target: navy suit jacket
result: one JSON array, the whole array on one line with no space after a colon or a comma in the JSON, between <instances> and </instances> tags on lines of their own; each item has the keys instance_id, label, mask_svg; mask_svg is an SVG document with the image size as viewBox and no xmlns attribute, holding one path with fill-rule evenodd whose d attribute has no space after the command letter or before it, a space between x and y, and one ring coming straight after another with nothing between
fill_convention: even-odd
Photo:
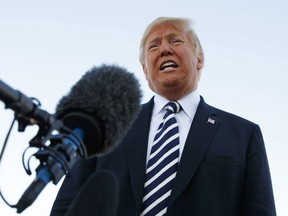
<instances>
[{"instance_id":1,"label":"navy suit jacket","mask_svg":"<svg viewBox=\"0 0 288 216\"><path fill-rule=\"evenodd\" d=\"M183 216L253 216L272 216L276 214L269 168L264 142L259 126L242 118L215 108L205 103L202 97L198 107L187 138L173 187L168 210L166 215ZM136 216L140 214L143 194L143 188L145 176L146 155L150 123L154 102L152 98L149 102L143 105L141 111L132 128L114 151L101 157L89 160L82 160L73 168L71 177L67 177L62 185L55 201L51 212L52 216L64 215L72 200L81 186L95 170L107 169L112 171L118 178L120 187L117 216Z\"/></svg>"}]
</instances>

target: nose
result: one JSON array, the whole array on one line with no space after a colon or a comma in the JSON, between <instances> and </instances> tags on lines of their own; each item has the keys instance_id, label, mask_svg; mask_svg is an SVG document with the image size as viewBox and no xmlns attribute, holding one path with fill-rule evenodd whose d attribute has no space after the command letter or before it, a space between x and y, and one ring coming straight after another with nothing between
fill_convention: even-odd
<instances>
[{"instance_id":1,"label":"nose","mask_svg":"<svg viewBox=\"0 0 288 216\"><path fill-rule=\"evenodd\" d=\"M161 57L169 55L172 55L173 53L173 52L169 44L170 43L162 43L161 46L160 51L160 55Z\"/></svg>"}]
</instances>

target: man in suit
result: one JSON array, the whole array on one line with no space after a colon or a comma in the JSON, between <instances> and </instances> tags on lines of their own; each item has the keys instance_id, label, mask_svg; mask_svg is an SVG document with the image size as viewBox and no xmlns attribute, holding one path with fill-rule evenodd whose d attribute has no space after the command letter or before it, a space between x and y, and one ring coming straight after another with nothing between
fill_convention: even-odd
<instances>
[{"instance_id":1,"label":"man in suit","mask_svg":"<svg viewBox=\"0 0 288 216\"><path fill-rule=\"evenodd\" d=\"M180 112L176 114L179 130L179 154L177 174L174 179L168 200L168 206L158 215L221 216L271 216L276 215L269 166L263 139L259 126L249 121L206 104L202 96L198 92L197 87L204 64L204 54L199 40L187 19L163 17L155 20L147 27L142 39L140 49L140 61L150 88L156 95L147 103L142 105L141 111L128 134L114 151L98 158L79 162L73 169L71 178L66 178L55 201L51 215L63 215L69 206L73 198L81 186L93 172L104 169L112 171L117 177L119 182L119 194L117 216L130 216L143 215L143 201L146 169L158 125L165 112L163 108L168 101L177 101L181 107ZM152 203L149 209L154 208Z\"/></svg>"}]
</instances>

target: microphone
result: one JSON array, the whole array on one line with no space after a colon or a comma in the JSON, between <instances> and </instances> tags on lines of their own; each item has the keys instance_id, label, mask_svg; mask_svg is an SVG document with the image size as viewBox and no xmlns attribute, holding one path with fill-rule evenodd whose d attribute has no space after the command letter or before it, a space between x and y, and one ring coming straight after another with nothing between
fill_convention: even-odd
<instances>
[{"instance_id":1,"label":"microphone","mask_svg":"<svg viewBox=\"0 0 288 216\"><path fill-rule=\"evenodd\" d=\"M99 67L94 67L83 76L72 88L69 94L60 100L56 108L56 117L63 120L65 126L69 127L70 129L81 128L85 131L85 137L84 142L88 153L87 157L98 156L114 149L121 139L125 136L140 110L140 105L142 94L139 83L133 74L127 71L127 70L116 65L108 65L104 64ZM94 138L99 136L103 136L97 143ZM98 128L94 125L98 125Z\"/></svg>"},{"instance_id":2,"label":"microphone","mask_svg":"<svg viewBox=\"0 0 288 216\"><path fill-rule=\"evenodd\" d=\"M93 215L102 216L112 216L116 215L118 205L119 185L118 181L115 175L111 172L107 170L99 171L92 175L82 187L71 204L65 216L89 216Z\"/></svg>"},{"instance_id":3,"label":"microphone","mask_svg":"<svg viewBox=\"0 0 288 216\"><path fill-rule=\"evenodd\" d=\"M140 110L140 101L142 94L139 87L139 83L133 74L122 68L116 65L108 65L104 64L98 67L94 67L83 75L81 79L71 88L70 92L60 100L56 107L55 119L62 119L54 121L53 126L61 131L60 137L49 134L44 140L51 139L51 145L39 151L35 155L41 162L37 170L37 175L35 179L24 193L16 205L17 213L20 213L33 203L37 197L47 184L52 180L55 185L65 174L69 175L71 167L81 158L91 158L105 154L113 150L127 133ZM63 133L72 130L68 135Z\"/></svg>"},{"instance_id":4,"label":"microphone","mask_svg":"<svg viewBox=\"0 0 288 216\"><path fill-rule=\"evenodd\" d=\"M13 110L18 118L23 118L21 119L25 120L25 124L37 124L41 126L48 125L49 125L54 121L54 117L51 115L46 111L39 108L37 104L36 104L28 97L19 91L14 89L5 83L1 80L0 81L0 100L2 100L5 104L5 108L9 108ZM24 131L26 125L19 125L19 131ZM22 128L20 127L23 126Z\"/></svg>"}]
</instances>

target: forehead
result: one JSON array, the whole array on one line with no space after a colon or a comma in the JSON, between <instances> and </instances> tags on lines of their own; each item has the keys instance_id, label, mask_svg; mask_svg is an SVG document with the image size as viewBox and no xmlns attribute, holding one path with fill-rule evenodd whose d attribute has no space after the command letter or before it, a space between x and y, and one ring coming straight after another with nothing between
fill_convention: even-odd
<instances>
[{"instance_id":1,"label":"forehead","mask_svg":"<svg viewBox=\"0 0 288 216\"><path fill-rule=\"evenodd\" d=\"M185 36L185 33L183 29L181 29L175 25L174 25L170 23L164 23L156 25L152 28L151 29L147 35L147 39L146 42L153 41L157 39L164 38L162 37L180 36Z\"/></svg>"}]
</instances>

